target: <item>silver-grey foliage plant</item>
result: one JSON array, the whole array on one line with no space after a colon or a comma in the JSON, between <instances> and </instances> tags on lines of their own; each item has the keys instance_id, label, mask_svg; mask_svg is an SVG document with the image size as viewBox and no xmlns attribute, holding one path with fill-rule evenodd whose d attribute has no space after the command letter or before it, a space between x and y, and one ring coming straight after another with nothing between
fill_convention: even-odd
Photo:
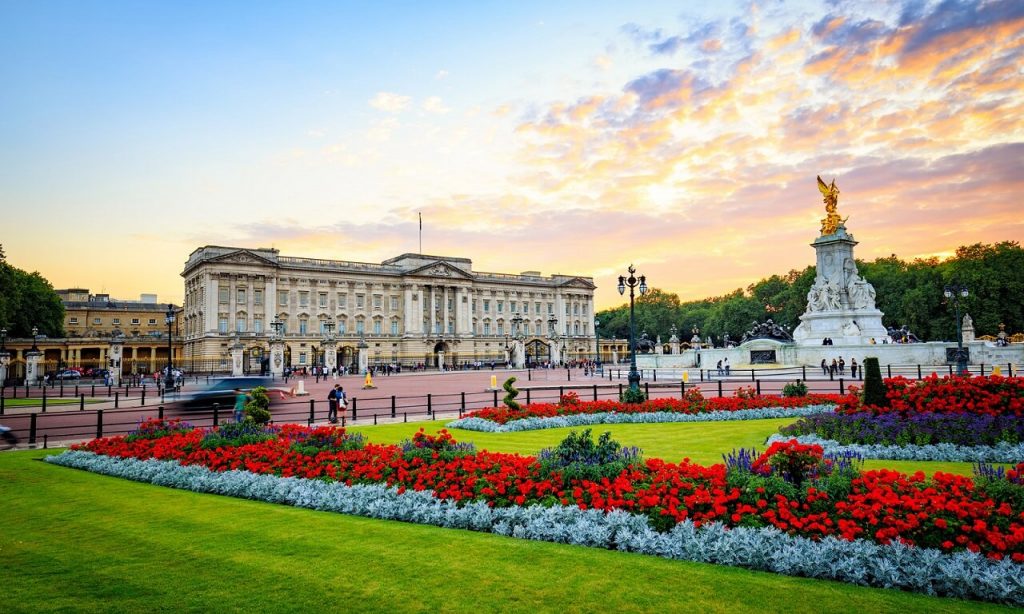
<instances>
[{"instance_id":1,"label":"silver-grey foliage plant","mask_svg":"<svg viewBox=\"0 0 1024 614\"><path fill-rule=\"evenodd\" d=\"M575 414L551 417L535 417L513 420L503 425L489 420L475 417L463 418L447 423L446 427L483 432L503 433L555 428L586 426L602 424L690 422L703 422L798 417L834 412L835 407L832 403L794 408L769 408L728 411L715 411L693 414L673 412L625 413L614 412L587 414Z\"/></svg>"},{"instance_id":2,"label":"silver-grey foliage plant","mask_svg":"<svg viewBox=\"0 0 1024 614\"><path fill-rule=\"evenodd\" d=\"M718 522L697 528L688 519L663 534L652 529L644 516L618 511L607 513L567 506L490 508L482 502L459 505L452 501L436 499L431 492L399 491L382 485L354 485L293 477L283 478L237 470L216 472L200 466L183 466L173 461L119 459L82 451L69 451L45 458L48 462L128 479L202 493L211 493L368 517L487 532L521 538L634 552L674 559L743 567L787 575L836 580L861 585L901 589L935 595L1024 605L1024 566L1007 559L997 561L966 551L946 555L935 549L909 547L902 544L881 545L863 540L846 541L831 537L816 541L786 534L774 528L727 528Z\"/></svg>"},{"instance_id":3,"label":"silver-grey foliage plant","mask_svg":"<svg viewBox=\"0 0 1024 614\"><path fill-rule=\"evenodd\" d=\"M815 435L803 435L796 437L774 434L769 437L766 443L770 445L773 441L785 441L796 439L801 443L821 445L826 454L842 454L849 451L869 459L963 462L981 462L1014 463L1024 462L1024 444L1012 444L1008 442L1000 442L995 445L963 446L950 443L944 443L924 445L842 444L838 441L822 438Z\"/></svg>"}]
</instances>

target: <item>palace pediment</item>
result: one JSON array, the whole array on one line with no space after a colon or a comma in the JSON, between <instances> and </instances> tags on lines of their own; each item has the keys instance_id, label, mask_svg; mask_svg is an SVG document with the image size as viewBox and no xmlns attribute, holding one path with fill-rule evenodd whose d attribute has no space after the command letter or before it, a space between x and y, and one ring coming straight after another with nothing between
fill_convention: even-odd
<instances>
[{"instance_id":1,"label":"palace pediment","mask_svg":"<svg viewBox=\"0 0 1024 614\"><path fill-rule=\"evenodd\" d=\"M245 249L241 249L236 251L217 256L208 260L209 263L230 264L245 264L265 266L266 265L273 266L277 266L277 263L250 251Z\"/></svg>"},{"instance_id":2,"label":"palace pediment","mask_svg":"<svg viewBox=\"0 0 1024 614\"><path fill-rule=\"evenodd\" d=\"M405 273L406 276L414 276L440 278L447 278L459 280L471 280L475 278L465 271L443 261L435 261L435 262L410 270Z\"/></svg>"},{"instance_id":3,"label":"palace pediment","mask_svg":"<svg viewBox=\"0 0 1024 614\"><path fill-rule=\"evenodd\" d=\"M579 277L575 277L560 284L559 287L564 288L572 288L589 290L593 290L597 287L591 282Z\"/></svg>"}]
</instances>

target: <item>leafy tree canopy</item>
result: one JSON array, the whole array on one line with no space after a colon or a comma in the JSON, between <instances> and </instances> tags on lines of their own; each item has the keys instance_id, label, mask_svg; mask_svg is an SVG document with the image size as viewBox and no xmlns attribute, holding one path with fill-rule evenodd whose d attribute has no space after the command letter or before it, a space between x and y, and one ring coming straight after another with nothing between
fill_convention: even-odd
<instances>
[{"instance_id":1,"label":"leafy tree canopy","mask_svg":"<svg viewBox=\"0 0 1024 614\"><path fill-rule=\"evenodd\" d=\"M0 246L0 327L7 328L9 337L30 337L33 327L38 327L40 334L52 337L64 337L64 305L50 283L37 272L29 273L13 266L7 262L2 246Z\"/></svg>"},{"instance_id":2,"label":"leafy tree canopy","mask_svg":"<svg viewBox=\"0 0 1024 614\"><path fill-rule=\"evenodd\" d=\"M884 313L883 324L898 328L906 324L920 338L928 340L953 340L956 334L954 311L943 296L944 285L952 283L968 285L970 295L961 301L961 314L970 313L978 335L996 335L999 323L1005 323L1009 332L1024 331L1024 252L1017 241L975 245L958 247L954 257L944 261L934 258L905 261L894 255L857 263L860 274L873 285L877 293L876 304ZM762 322L769 318L793 330L806 309L806 296L816 276L815 266L793 270L784 275L774 275L722 296L682 302L677 294L654 288L636 301L637 334L646 331L653 340L659 334L666 343L674 324L682 341L689 341L693 326L700 328L702 339L711 333L719 345L724 334L737 341L754 321ZM623 305L601 311L596 315L600 321L599 335L605 338L627 338L629 330L629 302Z\"/></svg>"}]
</instances>

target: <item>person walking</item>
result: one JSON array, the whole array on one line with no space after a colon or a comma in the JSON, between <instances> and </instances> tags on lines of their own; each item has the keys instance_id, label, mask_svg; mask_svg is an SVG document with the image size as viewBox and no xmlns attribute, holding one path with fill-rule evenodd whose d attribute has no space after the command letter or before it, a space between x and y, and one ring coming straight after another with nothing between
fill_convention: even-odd
<instances>
[{"instance_id":1,"label":"person walking","mask_svg":"<svg viewBox=\"0 0 1024 614\"><path fill-rule=\"evenodd\" d=\"M839 373L840 377L845 375L845 368L846 364L844 359L840 356L838 360L838 365Z\"/></svg>"},{"instance_id":2,"label":"person walking","mask_svg":"<svg viewBox=\"0 0 1024 614\"><path fill-rule=\"evenodd\" d=\"M838 365L837 360L833 357L830 367L830 376L834 377L837 373L838 371Z\"/></svg>"},{"instance_id":3,"label":"person walking","mask_svg":"<svg viewBox=\"0 0 1024 614\"><path fill-rule=\"evenodd\" d=\"M851 370L851 378L856 379L858 374L858 364L855 358L851 358L850 368Z\"/></svg>"},{"instance_id":4,"label":"person walking","mask_svg":"<svg viewBox=\"0 0 1024 614\"><path fill-rule=\"evenodd\" d=\"M333 388L329 392L327 396L328 404L328 420L331 424L335 424L337 420L338 397L337 397L339 385L335 384Z\"/></svg>"},{"instance_id":5,"label":"person walking","mask_svg":"<svg viewBox=\"0 0 1024 614\"><path fill-rule=\"evenodd\" d=\"M234 388L235 400L233 413L235 422L239 423L244 420L245 409L245 405L249 397L239 388Z\"/></svg>"},{"instance_id":6,"label":"person walking","mask_svg":"<svg viewBox=\"0 0 1024 614\"><path fill-rule=\"evenodd\" d=\"M730 374L730 371L731 367L729 363L728 358L724 358L723 361L723 366L725 371L725 375L727 378Z\"/></svg>"},{"instance_id":7,"label":"person walking","mask_svg":"<svg viewBox=\"0 0 1024 614\"><path fill-rule=\"evenodd\" d=\"M723 364L721 359L717 363L716 367L717 371L717 375L722 376L723 374Z\"/></svg>"},{"instance_id":8,"label":"person walking","mask_svg":"<svg viewBox=\"0 0 1024 614\"><path fill-rule=\"evenodd\" d=\"M823 375L825 376L829 375L829 371L827 362L825 358L822 358L821 365L821 367L823 371Z\"/></svg>"},{"instance_id":9,"label":"person walking","mask_svg":"<svg viewBox=\"0 0 1024 614\"><path fill-rule=\"evenodd\" d=\"M337 393L337 402L339 409L344 413L347 409L348 403L346 394L343 387L339 385Z\"/></svg>"}]
</instances>

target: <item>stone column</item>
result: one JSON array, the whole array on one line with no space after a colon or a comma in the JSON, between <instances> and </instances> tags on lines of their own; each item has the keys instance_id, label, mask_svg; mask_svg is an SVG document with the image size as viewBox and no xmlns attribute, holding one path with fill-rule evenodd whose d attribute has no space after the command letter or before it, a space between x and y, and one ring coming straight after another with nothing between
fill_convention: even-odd
<instances>
[{"instance_id":1,"label":"stone column","mask_svg":"<svg viewBox=\"0 0 1024 614\"><path fill-rule=\"evenodd\" d=\"M358 346L358 367L360 374L364 374L368 372L368 346L365 341L361 338Z\"/></svg>"},{"instance_id":2,"label":"stone column","mask_svg":"<svg viewBox=\"0 0 1024 614\"><path fill-rule=\"evenodd\" d=\"M436 366L439 371L443 371L445 363L445 351L439 351L436 355Z\"/></svg>"},{"instance_id":3,"label":"stone column","mask_svg":"<svg viewBox=\"0 0 1024 614\"><path fill-rule=\"evenodd\" d=\"M230 347L231 362L232 376L240 376L244 375L243 364L243 360L244 346L236 336L234 343Z\"/></svg>"},{"instance_id":4,"label":"stone column","mask_svg":"<svg viewBox=\"0 0 1024 614\"><path fill-rule=\"evenodd\" d=\"M119 337L115 337L111 339L107 352L108 358L107 363L110 374L111 382L113 386L119 386L121 382L123 369L123 340Z\"/></svg>"},{"instance_id":5,"label":"stone column","mask_svg":"<svg viewBox=\"0 0 1024 614\"><path fill-rule=\"evenodd\" d=\"M513 364L516 369L523 369L525 366L525 343L521 340L517 339L514 343L513 350Z\"/></svg>"},{"instance_id":6,"label":"stone column","mask_svg":"<svg viewBox=\"0 0 1024 614\"><path fill-rule=\"evenodd\" d=\"M9 367L11 354L8 350L4 349L0 351L0 386L4 386L8 377Z\"/></svg>"},{"instance_id":7,"label":"stone column","mask_svg":"<svg viewBox=\"0 0 1024 614\"><path fill-rule=\"evenodd\" d=\"M270 373L275 377L279 377L283 375L284 367L284 358L285 344L283 339L275 338L270 341Z\"/></svg>"},{"instance_id":8,"label":"stone column","mask_svg":"<svg viewBox=\"0 0 1024 614\"><path fill-rule=\"evenodd\" d=\"M24 356L26 360L26 383L31 384L37 383L43 377L43 372L41 363L43 354L39 349L34 350L29 350L25 351Z\"/></svg>"},{"instance_id":9,"label":"stone column","mask_svg":"<svg viewBox=\"0 0 1024 614\"><path fill-rule=\"evenodd\" d=\"M417 287L415 290L418 301L415 302L412 319L412 332L417 333L422 333L427 332L422 330L423 321L424 305L425 298L423 287Z\"/></svg>"},{"instance_id":10,"label":"stone column","mask_svg":"<svg viewBox=\"0 0 1024 614\"><path fill-rule=\"evenodd\" d=\"M442 334L444 335L448 334L448 330L449 320L451 316L448 305L448 298L450 293L453 294L448 286L441 286L442 304L442 312L443 316L442 327Z\"/></svg>"},{"instance_id":11,"label":"stone column","mask_svg":"<svg viewBox=\"0 0 1024 614\"><path fill-rule=\"evenodd\" d=\"M411 285L405 285L403 293L403 336L407 336L413 331L412 322L413 310L412 289Z\"/></svg>"},{"instance_id":12,"label":"stone column","mask_svg":"<svg viewBox=\"0 0 1024 614\"><path fill-rule=\"evenodd\" d=\"M321 344L324 352L325 361L324 365L328 373L337 368L337 343L332 339L324 339Z\"/></svg>"},{"instance_id":13,"label":"stone column","mask_svg":"<svg viewBox=\"0 0 1024 614\"><path fill-rule=\"evenodd\" d=\"M428 312L429 314L428 322L429 330L425 332L429 335L433 335L436 328L436 304L437 292L436 294L437 286L435 285L431 285L430 290L429 308Z\"/></svg>"}]
</instances>

